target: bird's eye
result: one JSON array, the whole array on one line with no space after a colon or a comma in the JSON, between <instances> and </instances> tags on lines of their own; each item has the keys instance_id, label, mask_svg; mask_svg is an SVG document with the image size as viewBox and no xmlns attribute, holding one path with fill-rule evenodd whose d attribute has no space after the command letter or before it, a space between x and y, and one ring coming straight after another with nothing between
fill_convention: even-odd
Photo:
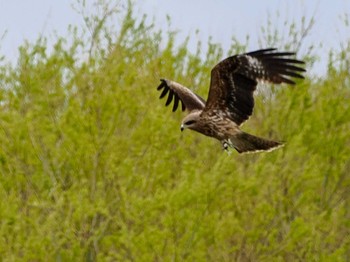
<instances>
[{"instance_id":1,"label":"bird's eye","mask_svg":"<svg viewBox=\"0 0 350 262\"><path fill-rule=\"evenodd\" d=\"M186 122L185 125L190 125L195 123L195 120L190 120Z\"/></svg>"}]
</instances>

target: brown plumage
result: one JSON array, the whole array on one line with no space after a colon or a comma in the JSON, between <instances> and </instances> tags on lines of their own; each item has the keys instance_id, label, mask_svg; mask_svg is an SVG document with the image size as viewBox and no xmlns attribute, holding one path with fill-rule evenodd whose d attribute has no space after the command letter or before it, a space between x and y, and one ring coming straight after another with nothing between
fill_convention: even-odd
<instances>
[{"instance_id":1,"label":"brown plumage","mask_svg":"<svg viewBox=\"0 0 350 262\"><path fill-rule=\"evenodd\" d=\"M289 52L277 52L276 49L270 48L233 56L227 58L218 63L211 71L211 81L207 102L189 89L173 81L161 79L161 83L157 89L162 91L160 98L166 97L167 93L166 107L174 100L173 111L176 111L181 102L182 112L186 109L190 112L183 120L181 126L181 130L188 128L208 136L218 139L222 144L225 150L231 147L235 148L239 153L263 151L270 151L283 145L282 143L257 137L244 132L240 130L239 126L249 118L253 112L254 102L253 94L257 87L258 81L265 81L277 84L284 83L295 85L294 81L290 79L291 77L300 78L304 78L301 73L306 71L301 66L305 62L290 58L295 53Z\"/></svg>"}]
</instances>

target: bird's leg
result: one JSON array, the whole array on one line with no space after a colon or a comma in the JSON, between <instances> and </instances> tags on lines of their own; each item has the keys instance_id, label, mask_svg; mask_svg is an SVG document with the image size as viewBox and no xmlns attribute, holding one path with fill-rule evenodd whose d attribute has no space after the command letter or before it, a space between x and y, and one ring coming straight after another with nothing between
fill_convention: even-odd
<instances>
[{"instance_id":1,"label":"bird's leg","mask_svg":"<svg viewBox=\"0 0 350 262\"><path fill-rule=\"evenodd\" d=\"M232 144L230 140L223 140L221 141L223 149L224 150L229 154L231 153L229 149L231 146L232 148Z\"/></svg>"},{"instance_id":2,"label":"bird's leg","mask_svg":"<svg viewBox=\"0 0 350 262\"><path fill-rule=\"evenodd\" d=\"M228 151L229 146L227 142L225 140L222 144L224 150L227 151Z\"/></svg>"},{"instance_id":3,"label":"bird's leg","mask_svg":"<svg viewBox=\"0 0 350 262\"><path fill-rule=\"evenodd\" d=\"M224 150L228 152L230 145L229 141L227 140L223 140L221 141L223 149Z\"/></svg>"}]
</instances>

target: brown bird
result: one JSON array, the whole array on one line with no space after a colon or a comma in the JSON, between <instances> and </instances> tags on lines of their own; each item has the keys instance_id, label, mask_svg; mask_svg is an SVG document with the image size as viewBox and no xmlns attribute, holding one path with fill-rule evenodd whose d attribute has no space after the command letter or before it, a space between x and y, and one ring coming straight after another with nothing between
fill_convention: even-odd
<instances>
[{"instance_id":1,"label":"brown bird","mask_svg":"<svg viewBox=\"0 0 350 262\"><path fill-rule=\"evenodd\" d=\"M296 53L290 52L277 52L275 48L269 48L229 57L218 63L211 71L211 79L209 93L207 101L187 88L176 82L169 80L161 79L161 83L157 89L162 91L160 97L161 99L169 93L166 103L167 107L174 99L173 112L177 110L180 100L182 105L182 112L186 109L190 112L183 120L181 126L181 131L187 128L198 132L207 136L215 138L219 140L226 151L230 147L235 148L239 153L265 151L271 151L283 145L283 143L265 139L247 133L238 128L252 115L254 104L253 93L256 89L258 81L266 81L277 84L284 83L293 85L296 83L290 79L290 77L301 78L305 78L300 74L306 70L300 66L305 62L290 58Z\"/></svg>"}]
</instances>

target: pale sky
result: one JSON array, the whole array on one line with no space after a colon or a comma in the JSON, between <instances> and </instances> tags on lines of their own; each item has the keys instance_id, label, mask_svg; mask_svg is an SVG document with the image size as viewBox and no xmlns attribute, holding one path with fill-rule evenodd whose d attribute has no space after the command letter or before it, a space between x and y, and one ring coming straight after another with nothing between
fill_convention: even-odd
<instances>
[{"instance_id":1,"label":"pale sky","mask_svg":"<svg viewBox=\"0 0 350 262\"><path fill-rule=\"evenodd\" d=\"M150 17L154 16L157 27L167 29L166 15L171 16L171 28L179 31L179 41L190 35L192 40L189 48L194 49L195 43L199 38L204 44L211 35L214 42L221 43L226 54L231 43L232 36L245 43L246 34L250 34L249 51L259 48L258 37L261 32L261 26L265 24L269 15L277 28L283 29L284 20L293 21L300 21L302 16L309 18L315 15L315 24L310 34L302 48L306 48L310 43L318 44L322 43L323 47L318 52L322 59L315 66L314 71L319 74L324 72L326 68L328 49L340 49L340 44L350 40L350 27L346 27L339 17L346 13L350 14L350 0L267 0L263 1L251 0L166 0L136 0L136 14L147 13ZM82 17L71 7L78 0L0 0L0 35L2 39L0 43L0 54L5 56L8 61L15 61L18 55L18 48L24 40L35 41L40 33L54 40L54 34L66 36L68 24L82 25ZM85 0L90 4L94 1ZM194 34L198 28L199 34Z\"/></svg>"}]
</instances>

